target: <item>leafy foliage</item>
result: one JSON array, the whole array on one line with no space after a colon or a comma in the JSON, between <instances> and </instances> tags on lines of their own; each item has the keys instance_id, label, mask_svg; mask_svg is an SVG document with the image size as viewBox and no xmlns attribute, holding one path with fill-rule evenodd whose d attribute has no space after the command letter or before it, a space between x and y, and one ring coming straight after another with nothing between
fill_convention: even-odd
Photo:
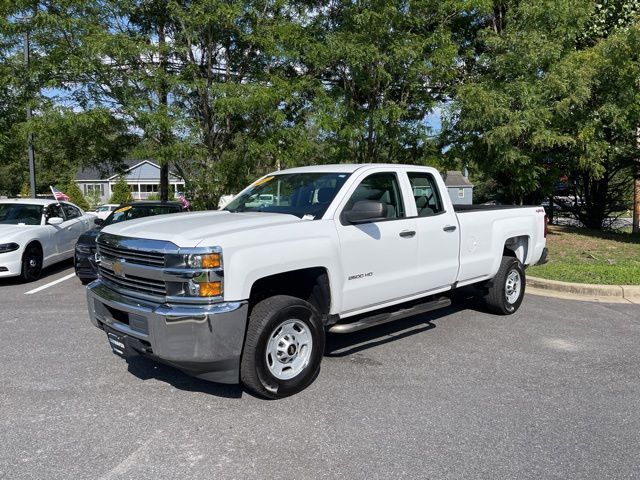
<instances>
[{"instance_id":1,"label":"leafy foliage","mask_svg":"<svg viewBox=\"0 0 640 480\"><path fill-rule=\"evenodd\" d=\"M69 197L70 201L78 206L84 210L89 210L90 206L76 182L71 180L62 186L62 191Z\"/></svg>"},{"instance_id":2,"label":"leafy foliage","mask_svg":"<svg viewBox=\"0 0 640 480\"><path fill-rule=\"evenodd\" d=\"M112 193L108 203L119 204L129 202L133 200L130 190L125 177L120 176L113 186Z\"/></svg>"},{"instance_id":3,"label":"leafy foliage","mask_svg":"<svg viewBox=\"0 0 640 480\"><path fill-rule=\"evenodd\" d=\"M552 193L560 175L569 175L586 206L577 208L574 215L595 228L628 196L624 188L616 190L614 183L623 185L633 169L635 127L638 123L638 0L609 0L578 2L571 0L420 0L409 2L323 2L232 0L67 0L63 2L16 1L0 3L0 192L16 194L27 179L26 135L34 132L39 189L69 180L80 166L104 167L132 156L154 159L164 167L171 165L186 181L186 193L196 208L215 208L221 195L239 191L250 179L272 170L305 164L345 162L391 162L435 165L443 170L468 166L476 177L492 182L491 192L510 202L537 202ZM33 57L28 73L22 65L21 40L29 31ZM440 107L446 112L441 136L432 131L427 118ZM32 105L36 118L25 122L26 105Z\"/></svg>"}]
</instances>

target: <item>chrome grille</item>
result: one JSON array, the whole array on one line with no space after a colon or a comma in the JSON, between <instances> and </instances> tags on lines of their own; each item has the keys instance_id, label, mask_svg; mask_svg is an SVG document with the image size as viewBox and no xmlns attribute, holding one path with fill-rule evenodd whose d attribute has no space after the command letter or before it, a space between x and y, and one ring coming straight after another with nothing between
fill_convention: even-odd
<instances>
[{"instance_id":1,"label":"chrome grille","mask_svg":"<svg viewBox=\"0 0 640 480\"><path fill-rule=\"evenodd\" d=\"M103 256L114 259L125 259L127 262L142 265L163 267L165 264L165 258L163 252L144 251L114 246L98 241L98 252Z\"/></svg>"},{"instance_id":2,"label":"chrome grille","mask_svg":"<svg viewBox=\"0 0 640 480\"><path fill-rule=\"evenodd\" d=\"M165 282L156 280L129 275L122 277L115 274L112 270L107 268L103 265L100 265L99 268L102 279L120 289L147 294L147 295L158 296L166 296L166 286Z\"/></svg>"}]
</instances>

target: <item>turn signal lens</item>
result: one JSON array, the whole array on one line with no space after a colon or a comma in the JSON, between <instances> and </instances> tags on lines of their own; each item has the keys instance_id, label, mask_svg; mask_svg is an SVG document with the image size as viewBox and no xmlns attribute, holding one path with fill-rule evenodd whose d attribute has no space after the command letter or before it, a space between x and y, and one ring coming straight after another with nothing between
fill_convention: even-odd
<instances>
[{"instance_id":1,"label":"turn signal lens","mask_svg":"<svg viewBox=\"0 0 640 480\"><path fill-rule=\"evenodd\" d=\"M207 254L202 256L202 268L219 268L221 265L220 253L213 253Z\"/></svg>"},{"instance_id":2,"label":"turn signal lens","mask_svg":"<svg viewBox=\"0 0 640 480\"><path fill-rule=\"evenodd\" d=\"M222 292L221 282L217 281L218 282L207 282L199 283L199 296L204 297L211 297L220 296Z\"/></svg>"}]
</instances>

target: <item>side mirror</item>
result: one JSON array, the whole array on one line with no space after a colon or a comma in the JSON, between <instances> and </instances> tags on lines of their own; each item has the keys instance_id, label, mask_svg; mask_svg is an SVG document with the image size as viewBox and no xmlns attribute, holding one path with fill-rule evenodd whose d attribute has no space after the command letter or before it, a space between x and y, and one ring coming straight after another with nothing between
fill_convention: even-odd
<instances>
[{"instance_id":1,"label":"side mirror","mask_svg":"<svg viewBox=\"0 0 640 480\"><path fill-rule=\"evenodd\" d=\"M101 226L103 224L104 220L100 218L95 218L94 220L94 224L97 226Z\"/></svg>"},{"instance_id":2,"label":"side mirror","mask_svg":"<svg viewBox=\"0 0 640 480\"><path fill-rule=\"evenodd\" d=\"M50 217L47 222L50 225L54 225L54 226L62 224L64 221L64 219L60 217Z\"/></svg>"},{"instance_id":3,"label":"side mirror","mask_svg":"<svg viewBox=\"0 0 640 480\"><path fill-rule=\"evenodd\" d=\"M367 223L384 219L385 217L385 207L381 202L372 200L363 200L355 202L351 209L343 213L343 219L348 223L352 224Z\"/></svg>"}]
</instances>

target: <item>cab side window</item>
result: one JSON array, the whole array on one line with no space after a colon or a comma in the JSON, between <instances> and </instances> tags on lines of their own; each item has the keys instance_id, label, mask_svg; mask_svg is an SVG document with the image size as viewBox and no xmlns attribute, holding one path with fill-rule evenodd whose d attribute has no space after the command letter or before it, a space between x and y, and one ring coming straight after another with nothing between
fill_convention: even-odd
<instances>
[{"instance_id":1,"label":"cab side window","mask_svg":"<svg viewBox=\"0 0 640 480\"><path fill-rule=\"evenodd\" d=\"M411 185L414 199L419 217L424 217L436 215L444 211L443 205L436 182L431 174L422 172L409 172L408 175Z\"/></svg>"},{"instance_id":2,"label":"cab side window","mask_svg":"<svg viewBox=\"0 0 640 480\"><path fill-rule=\"evenodd\" d=\"M385 218L390 219L405 217L405 210L402 200L402 196L398 180L396 174L383 172L373 174L365 178L358 186L349 200L344 210L349 211L357 201L366 200L372 200L381 202L385 210Z\"/></svg>"},{"instance_id":3,"label":"cab side window","mask_svg":"<svg viewBox=\"0 0 640 480\"><path fill-rule=\"evenodd\" d=\"M67 220L80 217L81 216L81 212L75 207L69 204L64 203L62 204L61 204L65 214Z\"/></svg>"}]
</instances>

